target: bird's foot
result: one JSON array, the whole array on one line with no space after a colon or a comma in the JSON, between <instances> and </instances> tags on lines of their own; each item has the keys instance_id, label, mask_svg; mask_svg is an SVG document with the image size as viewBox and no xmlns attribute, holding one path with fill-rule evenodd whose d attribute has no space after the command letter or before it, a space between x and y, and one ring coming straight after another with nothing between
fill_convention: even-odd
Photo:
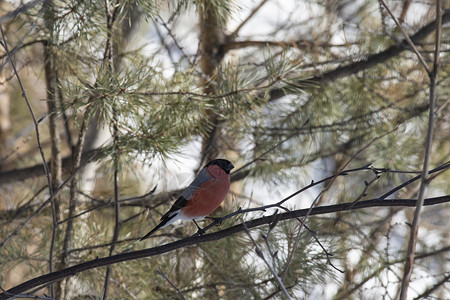
<instances>
[{"instance_id":1,"label":"bird's foot","mask_svg":"<svg viewBox=\"0 0 450 300\"><path fill-rule=\"evenodd\" d=\"M200 235L200 236L205 234L205 230L201 228L198 228L197 234Z\"/></svg>"},{"instance_id":2,"label":"bird's foot","mask_svg":"<svg viewBox=\"0 0 450 300\"><path fill-rule=\"evenodd\" d=\"M198 230L197 233L199 235L203 235L205 232L205 230L199 226L195 220L192 221L195 223L195 224Z\"/></svg>"},{"instance_id":3,"label":"bird's foot","mask_svg":"<svg viewBox=\"0 0 450 300\"><path fill-rule=\"evenodd\" d=\"M210 217L206 216L205 218L213 220L213 223L217 223L214 225L219 226L222 224L223 219L220 217Z\"/></svg>"}]
</instances>

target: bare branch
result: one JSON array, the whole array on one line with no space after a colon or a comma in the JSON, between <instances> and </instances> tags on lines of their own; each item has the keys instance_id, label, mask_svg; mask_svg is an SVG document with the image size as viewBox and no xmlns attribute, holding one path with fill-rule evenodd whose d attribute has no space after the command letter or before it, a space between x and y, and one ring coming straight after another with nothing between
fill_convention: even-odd
<instances>
[{"instance_id":1,"label":"bare branch","mask_svg":"<svg viewBox=\"0 0 450 300\"><path fill-rule=\"evenodd\" d=\"M22 293L36 287L42 286L51 282L59 281L65 278L87 270L136 259L155 256L170 252L181 248L219 240L245 230L243 224L239 224L214 233L190 237L175 242L152 248L129 252L122 253L104 258L99 258L89 261L61 270L34 278L10 289L4 293L0 294L0 299L6 299L12 294ZM249 229L273 223L275 217L281 221L306 216L309 212L309 215L317 215L362 209L372 207L415 207L417 203L417 199L388 199L386 200L374 199L357 202L352 208L351 202L326 206L321 206L315 207L311 210L307 209L296 210L268 217L266 216L260 218L245 222L245 226ZM435 205L450 202L450 195L445 196L425 199L424 206Z\"/></svg>"},{"instance_id":2,"label":"bare branch","mask_svg":"<svg viewBox=\"0 0 450 300\"><path fill-rule=\"evenodd\" d=\"M407 250L406 259L401 287L400 298L402 300L407 300L407 294L414 263L414 258L416 247L420 218L425 196L426 190L429 184L429 174L428 172L430 164L433 136L435 121L436 91L436 83L437 73L439 66L440 33L441 33L440 27L442 27L441 14L442 5L440 0L437 0L436 9L436 22L437 26L436 35L435 57L433 70L428 72L430 79L429 111L428 128L426 139L426 144L420 188L417 202L417 206L415 211L410 233L410 237Z\"/></svg>"},{"instance_id":3,"label":"bare branch","mask_svg":"<svg viewBox=\"0 0 450 300\"><path fill-rule=\"evenodd\" d=\"M266 259L263 252L258 245L251 235L248 228L247 227L245 222L242 222L244 229L248 236L251 240L255 247L255 250L257 254L264 262L271 272L278 283L279 287L283 292L287 299L292 299L285 286L277 272L274 268L276 266L272 266Z\"/></svg>"},{"instance_id":4,"label":"bare branch","mask_svg":"<svg viewBox=\"0 0 450 300\"><path fill-rule=\"evenodd\" d=\"M95 153L91 158L87 160L68 177L61 185L57 190L55 190L53 195L51 196L40 205L37 210L24 221L19 225L17 227L10 235L1 242L0 243L0 248L1 248L13 237L18 234L18 233L27 223L41 212L51 201L53 196L58 195L63 189L81 169L95 157Z\"/></svg>"},{"instance_id":5,"label":"bare branch","mask_svg":"<svg viewBox=\"0 0 450 300\"><path fill-rule=\"evenodd\" d=\"M165 273L161 270L160 266L158 266L158 268L157 273L163 277L177 292L182 300L186 299L185 298L181 291L178 289L176 285L172 283Z\"/></svg>"},{"instance_id":6,"label":"bare branch","mask_svg":"<svg viewBox=\"0 0 450 300\"><path fill-rule=\"evenodd\" d=\"M428 73L430 73L430 70L427 64L412 40L403 28L399 21L392 12L384 0L379 0L388 12L391 17L394 21L404 36L406 41L418 58L420 62Z\"/></svg>"},{"instance_id":7,"label":"bare branch","mask_svg":"<svg viewBox=\"0 0 450 300\"><path fill-rule=\"evenodd\" d=\"M251 12L238 26L232 33L227 36L227 39L234 39L238 34L240 30L260 9L267 1L268 0L262 0Z\"/></svg>"},{"instance_id":8,"label":"bare branch","mask_svg":"<svg viewBox=\"0 0 450 300\"><path fill-rule=\"evenodd\" d=\"M2 45L7 53L12 66L16 77L18 81L22 94L23 98L24 98L31 115L34 124L36 136L38 147L42 160L45 173L47 180L48 187L51 188L51 183L50 172L44 155L40 137L39 126L36 118L30 103L27 96L23 85L18 73L11 55L9 51L4 33L3 28L0 23L0 29L2 37Z\"/></svg>"},{"instance_id":9,"label":"bare branch","mask_svg":"<svg viewBox=\"0 0 450 300\"><path fill-rule=\"evenodd\" d=\"M15 10L1 17L0 18L0 25L9 21L10 21L15 18L22 13L27 11L37 5L42 2L45 4L44 2L47 2L47 0L35 0L20 6L20 7Z\"/></svg>"}]
</instances>

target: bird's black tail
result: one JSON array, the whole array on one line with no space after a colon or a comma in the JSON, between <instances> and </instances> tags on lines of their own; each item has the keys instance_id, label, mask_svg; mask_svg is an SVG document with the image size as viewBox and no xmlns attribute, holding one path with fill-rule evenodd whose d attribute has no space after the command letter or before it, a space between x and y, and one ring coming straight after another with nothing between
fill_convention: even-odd
<instances>
[{"instance_id":1,"label":"bird's black tail","mask_svg":"<svg viewBox=\"0 0 450 300\"><path fill-rule=\"evenodd\" d=\"M141 241L148 238L149 237L156 231L163 227L173 218L178 214L173 214L170 216L163 216L162 221L155 227L143 237L138 241Z\"/></svg>"}]
</instances>

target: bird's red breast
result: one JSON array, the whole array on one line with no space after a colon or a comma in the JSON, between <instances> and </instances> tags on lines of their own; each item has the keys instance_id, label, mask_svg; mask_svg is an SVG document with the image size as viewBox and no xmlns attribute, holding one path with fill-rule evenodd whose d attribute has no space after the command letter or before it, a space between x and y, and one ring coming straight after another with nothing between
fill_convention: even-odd
<instances>
[{"instance_id":1,"label":"bird's red breast","mask_svg":"<svg viewBox=\"0 0 450 300\"><path fill-rule=\"evenodd\" d=\"M216 165L208 166L208 174L214 178L206 181L196 189L186 204L182 209L183 214L187 217L192 218L200 217L208 215L215 211L224 200L228 192L230 185L230 175L225 173L221 168Z\"/></svg>"}]
</instances>

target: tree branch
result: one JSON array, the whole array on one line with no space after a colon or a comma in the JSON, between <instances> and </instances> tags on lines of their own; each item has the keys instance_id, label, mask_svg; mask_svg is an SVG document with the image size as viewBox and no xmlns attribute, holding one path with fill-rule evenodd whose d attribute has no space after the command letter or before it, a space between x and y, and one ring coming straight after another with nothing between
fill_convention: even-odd
<instances>
[{"instance_id":1,"label":"tree branch","mask_svg":"<svg viewBox=\"0 0 450 300\"><path fill-rule=\"evenodd\" d=\"M36 165L24 168L12 170L8 171L0 172L0 185L9 184L26 180L46 175L45 172L45 168L42 163ZM72 157L68 156L62 159L62 168L66 170L70 170L74 167ZM91 160L93 154L97 152L98 149L95 150L82 152L81 159L83 165L87 160Z\"/></svg>"},{"instance_id":2,"label":"tree branch","mask_svg":"<svg viewBox=\"0 0 450 300\"><path fill-rule=\"evenodd\" d=\"M18 73L14 62L8 48L5 35L4 36L3 28L0 23L0 30L2 38L1 43L3 47L8 55L8 58L11 64L20 87L22 94L27 106L33 121L39 152L41 156L43 164L42 164L44 168L44 172L46 176L48 187L50 190L50 194L52 194L50 173L43 150L41 143L39 127L38 122L36 118L33 110L27 96L23 85Z\"/></svg>"},{"instance_id":3,"label":"tree branch","mask_svg":"<svg viewBox=\"0 0 450 300\"><path fill-rule=\"evenodd\" d=\"M307 209L301 209L270 216L263 216L263 217L242 223L220 231L199 236L189 237L175 242L152 248L118 254L113 256L99 258L89 261L58 271L40 276L27 281L8 290L0 295L0 299L6 299L16 294L22 293L31 289L49 284L84 271L126 261L155 256L174 251L174 250L190 246L219 240L237 233L245 231L245 227L251 229L263 225L268 225L274 222L275 218L280 221L292 219L305 216L309 211L309 215L319 215L346 211L350 211L372 207L416 207L417 199L389 199L385 200L373 199L352 204L351 202L326 206L322 206L316 207L311 210ZM424 205L427 206L450 202L450 195L425 199Z\"/></svg>"},{"instance_id":4,"label":"tree branch","mask_svg":"<svg viewBox=\"0 0 450 300\"><path fill-rule=\"evenodd\" d=\"M429 184L429 171L434 130L435 122L436 90L436 80L439 67L440 43L440 37L442 24L441 19L441 1L437 0L436 5L436 21L437 26L436 33L435 57L432 71L427 70L430 80L429 111L428 124L428 128L425 143L425 152L422 171L420 188L416 208L411 226L410 237L409 239L403 276L401 286L400 300L407 300L407 294L414 263L414 257L416 248L421 212L424 201L426 190Z\"/></svg>"},{"instance_id":5,"label":"tree branch","mask_svg":"<svg viewBox=\"0 0 450 300\"><path fill-rule=\"evenodd\" d=\"M405 41L407 42L411 49L416 55L423 66L427 72L427 74L431 72L428 66L423 57L418 50L414 43L410 38L399 21L392 12L389 7L384 0L379 0L383 6L387 11L396 24L397 26L405 37ZM439 30L439 25L438 28Z\"/></svg>"},{"instance_id":6,"label":"tree branch","mask_svg":"<svg viewBox=\"0 0 450 300\"><path fill-rule=\"evenodd\" d=\"M247 24L248 21L252 19L252 18L260 9L267 1L268 0L262 0L250 13L237 27L232 33L227 36L228 41L229 40L232 40L237 37L239 32L244 25Z\"/></svg>"},{"instance_id":7,"label":"tree branch","mask_svg":"<svg viewBox=\"0 0 450 300\"><path fill-rule=\"evenodd\" d=\"M0 24L2 24L10 21L14 19L19 15L24 12L25 12L42 2L45 5L46 0L35 0L20 6L15 10L4 15L5 16L0 17Z\"/></svg>"},{"instance_id":8,"label":"tree branch","mask_svg":"<svg viewBox=\"0 0 450 300\"><path fill-rule=\"evenodd\" d=\"M33 218L39 214L50 202L54 196L58 195L63 189L81 169L95 157L95 154L93 154L90 159L88 159L67 178L60 186L57 190L55 190L53 195L52 195L39 206L37 210L36 210L24 221L7 237L1 242L0 243L0 248L2 248L13 236L17 235L20 230Z\"/></svg>"},{"instance_id":9,"label":"tree branch","mask_svg":"<svg viewBox=\"0 0 450 300\"><path fill-rule=\"evenodd\" d=\"M263 261L269 269L278 283L279 287L283 292L285 296L288 300L292 299L285 286L282 280L275 269L275 265L271 265L265 257L263 252L256 241L255 241L250 233L249 229L247 227L245 222L242 223L242 224L246 233L254 245L255 247L255 251L257 254ZM273 253L271 253L270 249L268 249L270 257L271 256L273 260L274 258ZM266 243L268 243L266 238L265 237Z\"/></svg>"},{"instance_id":10,"label":"tree branch","mask_svg":"<svg viewBox=\"0 0 450 300\"><path fill-rule=\"evenodd\" d=\"M379 53L370 55L365 59L337 68L333 70L311 78L306 81L310 84L312 83L323 84L329 83L339 79L353 75L360 71L362 71L384 62L396 56L409 48L408 44L405 39L401 43L394 45ZM422 28L410 37L411 40L414 44L423 39L435 30L437 22L433 21ZM272 101L285 96L285 90L281 88L271 89L270 96ZM442 16L442 24L450 23L450 10L446 10Z\"/></svg>"}]
</instances>

